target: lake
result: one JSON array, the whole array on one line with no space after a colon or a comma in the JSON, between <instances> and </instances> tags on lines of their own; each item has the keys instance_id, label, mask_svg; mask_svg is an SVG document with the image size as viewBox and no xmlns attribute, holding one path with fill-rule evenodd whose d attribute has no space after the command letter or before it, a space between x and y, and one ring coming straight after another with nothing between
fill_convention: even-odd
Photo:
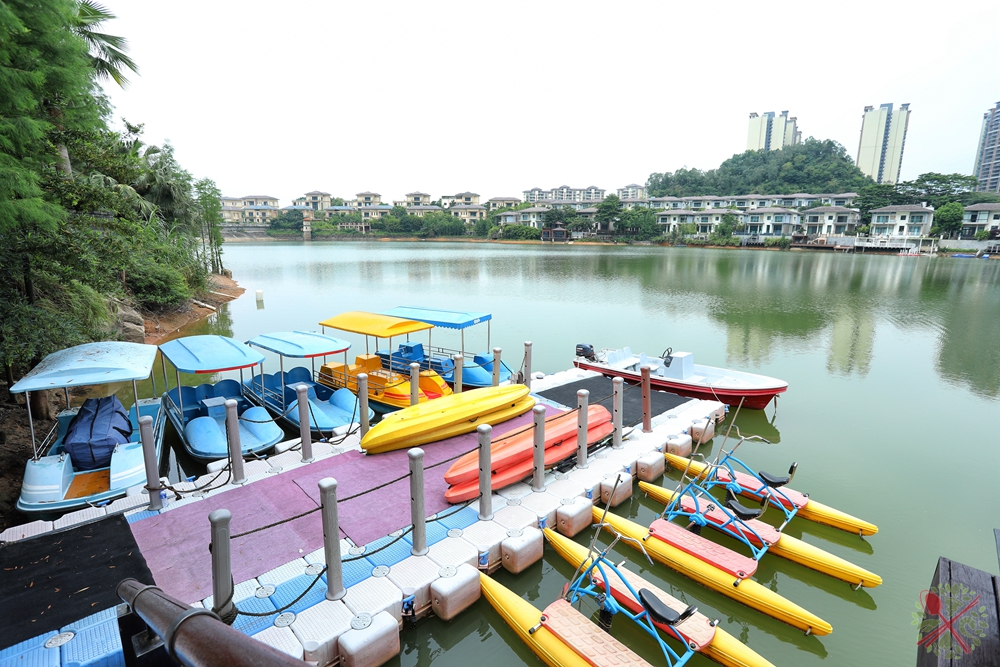
<instances>
[{"instance_id":1,"label":"lake","mask_svg":"<svg viewBox=\"0 0 1000 667\"><path fill-rule=\"evenodd\" d=\"M993 430L1000 416L1000 262L988 260L648 247L604 247L429 243L226 244L224 262L247 293L186 333L219 332L244 340L267 331L317 328L318 321L348 310L383 310L400 304L493 312L491 344L502 346L507 363L520 364L525 340L533 341L533 369L551 372L570 367L577 342L659 354L666 348L694 352L696 362L761 373L787 380L790 390L765 411L742 411L736 422L744 434L760 434L772 443L745 443L740 456L758 468L780 473L799 461L794 487L829 505L876 523L881 531L867 540L797 519L787 532L882 575L884 585L862 591L774 556L764 557L755 579L834 624L834 633L823 638L809 637L658 566L652 568L628 546L616 550L655 584L693 604L776 665L913 665L918 631L911 623L921 591L928 587L939 554L994 573L998 569L993 534L1000 502L1000 458ZM482 600L451 624L431 619L404 633L400 665L542 665ZM543 563L516 578L500 572L498 578L541 608L557 597L572 570L549 550ZM663 664L655 645L620 619L613 631L654 664ZM615 510L647 524L662 507L638 497ZM467 348L487 350L485 326L466 334ZM457 348L457 334L445 331L434 336L434 343ZM263 308L255 302L254 290L264 290ZM716 664L696 656L691 665Z\"/></svg>"}]
</instances>

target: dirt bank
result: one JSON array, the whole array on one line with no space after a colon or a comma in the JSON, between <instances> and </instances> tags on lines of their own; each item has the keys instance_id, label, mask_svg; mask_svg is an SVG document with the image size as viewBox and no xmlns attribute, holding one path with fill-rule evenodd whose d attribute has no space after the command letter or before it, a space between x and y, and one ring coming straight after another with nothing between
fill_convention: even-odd
<instances>
[{"instance_id":1,"label":"dirt bank","mask_svg":"<svg viewBox=\"0 0 1000 667\"><path fill-rule=\"evenodd\" d=\"M16 511L25 464L32 455L31 435L23 395L15 396L12 402L5 382L0 381L0 531L10 526L28 522L33 519ZM213 314L219 306L240 296L245 290L229 277L217 275L210 277L209 291L198 294L196 298L172 311L145 317L146 343L155 344L173 334L181 327ZM53 425L54 421L38 419L38 415L33 415L36 439L40 442ZM63 391L50 391L49 398L55 415L66 406Z\"/></svg>"}]
</instances>

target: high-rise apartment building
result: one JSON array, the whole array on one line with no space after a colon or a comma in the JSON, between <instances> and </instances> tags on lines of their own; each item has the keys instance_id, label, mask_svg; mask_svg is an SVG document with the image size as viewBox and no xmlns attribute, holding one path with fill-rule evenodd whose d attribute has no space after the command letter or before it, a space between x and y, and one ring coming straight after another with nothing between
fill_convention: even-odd
<instances>
[{"instance_id":1,"label":"high-rise apartment building","mask_svg":"<svg viewBox=\"0 0 1000 667\"><path fill-rule=\"evenodd\" d=\"M995 108L985 112L976 158L973 174L978 180L976 189L979 191L1000 192L1000 102L997 102Z\"/></svg>"},{"instance_id":2,"label":"high-rise apartment building","mask_svg":"<svg viewBox=\"0 0 1000 667\"><path fill-rule=\"evenodd\" d=\"M750 115L747 144L747 150L775 150L801 143L801 132L797 127L797 118L788 116L787 109L777 116L772 112L765 112L762 116L753 111Z\"/></svg>"},{"instance_id":3,"label":"high-rise apartment building","mask_svg":"<svg viewBox=\"0 0 1000 667\"><path fill-rule=\"evenodd\" d=\"M894 110L891 102L876 108L872 106L865 106L858 153L856 164L860 170L878 183L893 184L899 182L899 178L910 112L908 103L900 105L899 109Z\"/></svg>"}]
</instances>

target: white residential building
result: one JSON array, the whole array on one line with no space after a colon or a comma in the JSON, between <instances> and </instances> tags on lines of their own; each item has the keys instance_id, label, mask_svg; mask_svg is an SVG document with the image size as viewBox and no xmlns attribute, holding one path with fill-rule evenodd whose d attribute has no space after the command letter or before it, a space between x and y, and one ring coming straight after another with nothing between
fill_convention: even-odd
<instances>
[{"instance_id":1,"label":"white residential building","mask_svg":"<svg viewBox=\"0 0 1000 667\"><path fill-rule=\"evenodd\" d=\"M605 197L605 190L594 186L590 186L586 188L574 188L565 185L549 190L543 190L538 187L523 191L524 201L534 203L546 200L564 200L586 202L601 202Z\"/></svg>"},{"instance_id":2,"label":"white residential building","mask_svg":"<svg viewBox=\"0 0 1000 667\"><path fill-rule=\"evenodd\" d=\"M769 112L759 115L755 112L750 113L747 144L747 151L760 150L775 150L801 143L801 132L797 127L797 118L788 116L789 111L785 110L777 117L774 112Z\"/></svg>"},{"instance_id":3,"label":"white residential building","mask_svg":"<svg viewBox=\"0 0 1000 667\"><path fill-rule=\"evenodd\" d=\"M856 163L860 170L878 183L894 184L899 181L902 160L910 112L908 103L900 105L899 109L893 110L893 103L885 103L877 109L871 106L866 106L864 112L858 154Z\"/></svg>"},{"instance_id":4,"label":"white residential building","mask_svg":"<svg viewBox=\"0 0 1000 667\"><path fill-rule=\"evenodd\" d=\"M855 231L860 221L860 210L838 206L819 206L811 209L807 209L801 212L801 223L807 234L842 235Z\"/></svg>"},{"instance_id":5,"label":"white residential building","mask_svg":"<svg viewBox=\"0 0 1000 667\"><path fill-rule=\"evenodd\" d=\"M540 229L543 227L545 213L551 210L549 207L537 206L523 209L516 211L518 218L517 224L529 226Z\"/></svg>"},{"instance_id":6,"label":"white residential building","mask_svg":"<svg viewBox=\"0 0 1000 667\"><path fill-rule=\"evenodd\" d=\"M505 208L513 208L521 204L522 200L515 197L495 197L488 200L486 205L489 210L493 211Z\"/></svg>"},{"instance_id":7,"label":"white residential building","mask_svg":"<svg viewBox=\"0 0 1000 667\"><path fill-rule=\"evenodd\" d=\"M645 186L633 183L625 186L622 188L617 189L617 196L621 199L646 199L646 190Z\"/></svg>"},{"instance_id":8,"label":"white residential building","mask_svg":"<svg viewBox=\"0 0 1000 667\"><path fill-rule=\"evenodd\" d=\"M1000 203L979 203L965 208L961 234L964 239L974 237L977 232L982 231L1000 230Z\"/></svg>"},{"instance_id":9,"label":"white residential building","mask_svg":"<svg viewBox=\"0 0 1000 667\"><path fill-rule=\"evenodd\" d=\"M869 236L927 236L933 223L934 209L928 206L920 205L898 205L872 209Z\"/></svg>"},{"instance_id":10,"label":"white residential building","mask_svg":"<svg viewBox=\"0 0 1000 667\"><path fill-rule=\"evenodd\" d=\"M293 205L300 206L305 206L310 208L315 211L322 211L328 208L332 205L332 197L330 193L318 191L311 191L300 197L293 200Z\"/></svg>"}]
</instances>

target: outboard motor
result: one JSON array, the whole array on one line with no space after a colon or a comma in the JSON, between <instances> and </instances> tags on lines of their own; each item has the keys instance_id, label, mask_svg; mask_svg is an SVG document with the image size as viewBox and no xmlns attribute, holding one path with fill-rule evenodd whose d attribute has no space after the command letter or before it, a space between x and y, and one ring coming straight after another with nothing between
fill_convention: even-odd
<instances>
[{"instance_id":1,"label":"outboard motor","mask_svg":"<svg viewBox=\"0 0 1000 667\"><path fill-rule=\"evenodd\" d=\"M576 356L584 358L589 361L596 361L593 345L585 343L576 344Z\"/></svg>"}]
</instances>

